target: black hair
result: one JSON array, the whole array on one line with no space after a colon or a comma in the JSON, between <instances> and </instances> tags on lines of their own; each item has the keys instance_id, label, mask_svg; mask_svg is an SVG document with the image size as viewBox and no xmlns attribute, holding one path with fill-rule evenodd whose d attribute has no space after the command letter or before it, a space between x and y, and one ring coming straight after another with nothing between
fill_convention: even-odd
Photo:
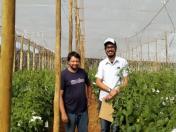
<instances>
[{"instance_id":1,"label":"black hair","mask_svg":"<svg viewBox=\"0 0 176 132\"><path fill-rule=\"evenodd\" d=\"M73 57L74 55L74 57L79 59L80 60L81 59L80 55L76 52L75 51L71 51L71 53L70 51L67 57L67 61L70 61L71 57Z\"/></svg>"}]
</instances>

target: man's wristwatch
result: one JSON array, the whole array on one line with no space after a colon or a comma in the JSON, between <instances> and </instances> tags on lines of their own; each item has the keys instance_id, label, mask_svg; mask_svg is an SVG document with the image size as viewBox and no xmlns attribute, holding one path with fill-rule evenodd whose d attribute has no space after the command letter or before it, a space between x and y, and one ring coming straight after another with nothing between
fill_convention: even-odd
<instances>
[{"instance_id":1,"label":"man's wristwatch","mask_svg":"<svg viewBox=\"0 0 176 132\"><path fill-rule=\"evenodd\" d=\"M109 88L106 90L110 93L112 89L110 88Z\"/></svg>"}]
</instances>

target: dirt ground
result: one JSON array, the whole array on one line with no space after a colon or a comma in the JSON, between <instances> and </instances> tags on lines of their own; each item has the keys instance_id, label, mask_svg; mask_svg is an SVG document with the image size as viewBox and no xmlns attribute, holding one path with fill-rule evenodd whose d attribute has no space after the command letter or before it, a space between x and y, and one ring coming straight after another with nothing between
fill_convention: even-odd
<instances>
[{"instance_id":1,"label":"dirt ground","mask_svg":"<svg viewBox=\"0 0 176 132\"><path fill-rule=\"evenodd\" d=\"M94 96L92 94L92 96L88 110L89 114L89 122L88 131L91 132L100 132L100 127L98 117L97 105L98 105L96 100ZM62 123L61 127L60 132L64 132L64 128Z\"/></svg>"}]
</instances>

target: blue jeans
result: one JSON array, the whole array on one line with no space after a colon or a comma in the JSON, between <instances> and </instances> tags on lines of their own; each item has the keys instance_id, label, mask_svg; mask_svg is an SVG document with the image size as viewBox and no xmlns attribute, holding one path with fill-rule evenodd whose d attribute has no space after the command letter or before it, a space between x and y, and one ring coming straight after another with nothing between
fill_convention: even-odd
<instances>
[{"instance_id":1,"label":"blue jeans","mask_svg":"<svg viewBox=\"0 0 176 132\"><path fill-rule=\"evenodd\" d=\"M77 127L78 128L78 132L88 132L88 113L86 110L85 112L77 114L68 113L68 115L67 113L69 121L65 126L65 128L66 132L75 132L75 128Z\"/></svg>"},{"instance_id":2,"label":"blue jeans","mask_svg":"<svg viewBox=\"0 0 176 132\"><path fill-rule=\"evenodd\" d=\"M113 124L110 122L106 120L102 119L100 119L101 128L101 132L115 132L119 132L119 129L117 125ZM110 130L111 130L112 131L110 131Z\"/></svg>"},{"instance_id":3,"label":"blue jeans","mask_svg":"<svg viewBox=\"0 0 176 132\"><path fill-rule=\"evenodd\" d=\"M110 122L106 120L102 119L100 119L101 128L101 132L115 132L119 132L119 126L118 128L117 124L113 124ZM98 107L99 111L101 107L101 103L103 102L99 101L99 105ZM111 130L112 131L110 131L110 130Z\"/></svg>"}]
</instances>

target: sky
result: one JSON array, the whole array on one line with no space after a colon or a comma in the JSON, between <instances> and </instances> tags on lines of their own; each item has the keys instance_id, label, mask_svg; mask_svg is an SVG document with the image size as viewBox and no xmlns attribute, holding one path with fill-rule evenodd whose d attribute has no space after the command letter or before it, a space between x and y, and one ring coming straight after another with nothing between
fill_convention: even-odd
<instances>
[{"instance_id":1,"label":"sky","mask_svg":"<svg viewBox=\"0 0 176 132\"><path fill-rule=\"evenodd\" d=\"M176 4L176 0L110 0L84 0L84 13L83 17L86 37L85 41L86 57L99 58L104 58L105 56L103 42L107 37L113 37L117 41L118 47L118 53L122 53L126 52L130 54L132 48L136 47L141 44L143 45L143 51L147 52L146 51L146 43L150 44L151 57L154 50L153 41L157 39L160 44L161 57L164 56L164 41L159 41L164 38L164 32L167 32L169 37L172 40L173 33L175 33L176 17L176 8L174 7ZM55 43L55 0L16 0L16 29L17 33L21 34L25 34L25 36L29 37L34 41L38 42L39 44L48 48L54 51ZM68 0L62 0L62 8L61 6L62 14L62 56L66 56L68 47ZM171 54L175 51L171 51L175 48L175 38L170 45L170 54ZM2 0L0 0L0 20L1 22L2 8ZM73 44L75 47L75 41L73 38ZM168 4L163 8L164 3Z\"/></svg>"}]
</instances>

